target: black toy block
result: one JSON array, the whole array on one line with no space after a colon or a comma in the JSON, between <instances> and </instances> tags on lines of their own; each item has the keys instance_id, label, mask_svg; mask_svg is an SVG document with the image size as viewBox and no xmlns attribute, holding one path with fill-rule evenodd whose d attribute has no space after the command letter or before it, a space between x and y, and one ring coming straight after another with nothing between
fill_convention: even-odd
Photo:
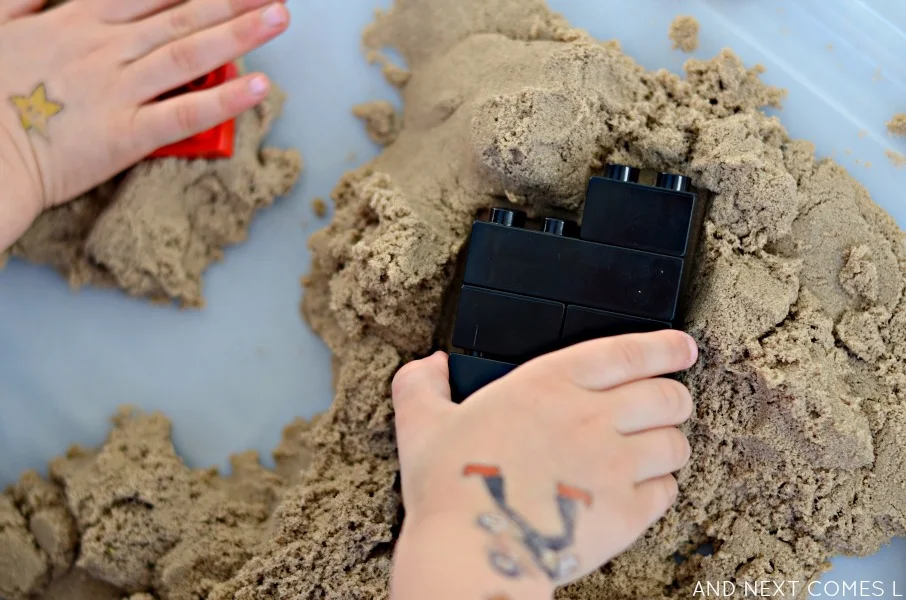
<instances>
[{"instance_id":1,"label":"black toy block","mask_svg":"<svg viewBox=\"0 0 906 600\"><path fill-rule=\"evenodd\" d=\"M580 237L585 240L681 257L686 256L690 243L690 235L696 215L696 204L700 202L695 195L599 177L595 177L590 180ZM665 184L677 182L666 179Z\"/></svg>"},{"instance_id":2,"label":"black toy block","mask_svg":"<svg viewBox=\"0 0 906 600\"><path fill-rule=\"evenodd\" d=\"M506 292L660 320L673 320L676 312L683 265L683 259L524 229L477 221L473 226L465 270L464 284Z\"/></svg>"},{"instance_id":3,"label":"black toy block","mask_svg":"<svg viewBox=\"0 0 906 600\"><path fill-rule=\"evenodd\" d=\"M659 173L656 186L639 185L640 170L622 165L607 165L603 176L590 179L581 228L571 221L550 217L533 225L523 212L500 208L492 209L488 221L474 223L464 270L464 282L452 338L453 347L467 352L450 354L450 377L455 401L460 401L523 363L548 352L595 338L683 327L684 294L690 280L705 212L705 201L689 191L690 181L682 175Z\"/></svg>"},{"instance_id":4,"label":"black toy block","mask_svg":"<svg viewBox=\"0 0 906 600\"><path fill-rule=\"evenodd\" d=\"M486 385L506 375L516 368L515 364L492 360L477 356L451 353L449 357L449 367L452 397L455 402L461 402Z\"/></svg>"},{"instance_id":5,"label":"black toy block","mask_svg":"<svg viewBox=\"0 0 906 600\"><path fill-rule=\"evenodd\" d=\"M497 358L520 361L557 349L559 342L566 306L561 303L478 288L466 285L462 289L453 335L453 346Z\"/></svg>"},{"instance_id":6,"label":"black toy block","mask_svg":"<svg viewBox=\"0 0 906 600\"><path fill-rule=\"evenodd\" d=\"M593 339L623 335L634 333L644 333L674 328L670 322L660 321L629 316L577 306L568 306L561 336L564 345L572 345Z\"/></svg>"}]
</instances>

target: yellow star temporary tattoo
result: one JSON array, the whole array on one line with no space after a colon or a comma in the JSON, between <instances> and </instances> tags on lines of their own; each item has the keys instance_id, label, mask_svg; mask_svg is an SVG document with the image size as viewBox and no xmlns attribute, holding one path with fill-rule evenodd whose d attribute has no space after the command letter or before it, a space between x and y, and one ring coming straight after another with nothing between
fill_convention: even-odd
<instances>
[{"instance_id":1,"label":"yellow star temporary tattoo","mask_svg":"<svg viewBox=\"0 0 906 600\"><path fill-rule=\"evenodd\" d=\"M12 96L11 101L18 112L21 124L26 132L33 129L40 133L43 137L47 138L47 131L48 121L63 110L64 106L60 103L48 100L47 97L45 84L41 82L29 96Z\"/></svg>"}]
</instances>

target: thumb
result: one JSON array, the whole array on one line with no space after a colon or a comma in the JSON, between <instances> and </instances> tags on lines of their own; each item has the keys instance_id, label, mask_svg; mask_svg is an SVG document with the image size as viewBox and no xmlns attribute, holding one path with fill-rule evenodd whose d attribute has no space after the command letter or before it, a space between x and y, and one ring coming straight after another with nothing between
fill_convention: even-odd
<instances>
[{"instance_id":1,"label":"thumb","mask_svg":"<svg viewBox=\"0 0 906 600\"><path fill-rule=\"evenodd\" d=\"M395 415L398 445L402 448L415 436L425 432L438 417L454 406L452 402L447 357L444 352L438 352L428 358L408 363L399 370L393 380L392 392Z\"/></svg>"}]
</instances>

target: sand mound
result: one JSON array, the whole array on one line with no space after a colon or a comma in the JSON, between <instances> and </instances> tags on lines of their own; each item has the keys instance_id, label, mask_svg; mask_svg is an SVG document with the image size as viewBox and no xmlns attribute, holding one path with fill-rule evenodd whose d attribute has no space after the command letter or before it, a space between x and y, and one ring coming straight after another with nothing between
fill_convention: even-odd
<instances>
[{"instance_id":1,"label":"sand mound","mask_svg":"<svg viewBox=\"0 0 906 600\"><path fill-rule=\"evenodd\" d=\"M811 144L790 139L781 124L758 110L780 102L783 92L767 87L728 50L709 61L688 61L684 80L665 72L646 72L612 44L601 44L570 28L537 1L457 2L401 0L365 34L370 47L394 46L410 64L401 131L377 160L345 178L336 189L337 216L330 228L311 239L316 258L305 301L306 316L337 354L339 394L320 434L343 442L326 450L330 479L348 478L360 489L361 457L378 454L390 432L382 416L388 404L389 356L412 357L433 347L453 267L478 209L511 201L533 210L577 208L589 177L607 160L688 174L713 196L689 329L701 343L703 360L688 377L698 408L689 430L694 450L692 465L680 474L680 503L643 540L600 572L562 592L564 598L689 598L695 581L778 579L807 581L824 571L829 556L844 553L867 554L905 529L904 454L895 441L903 425L906 390L906 252L902 233L853 178L831 161L816 161ZM257 578L282 580L283 561L307 561L324 542L346 553L355 536L347 534L334 541L328 538L274 544L266 556L247 567L225 589L257 598ZM354 562L355 580L342 584L351 594L373 584L372 570L384 568L384 555ZM325 497L317 510L307 503L292 525L297 532L312 531L316 512L331 513L336 500ZM367 422L347 420L349 411L371 415ZM710 557L694 552L705 543L715 547ZM377 389L361 385L376 378Z\"/></svg>"},{"instance_id":2,"label":"sand mound","mask_svg":"<svg viewBox=\"0 0 906 600\"><path fill-rule=\"evenodd\" d=\"M696 580L809 580L823 572L831 555L871 553L892 536L906 533L906 471L900 439L906 420L906 250L902 233L853 178L831 160L816 161L812 145L791 139L779 123L758 110L783 98L728 50L709 61L688 61L685 78L644 70L612 44L599 44L551 13L540 0L401 0L365 34L369 47L394 46L407 59L412 74L393 78L403 85L404 115L391 115L384 104L358 110L387 147L378 159L345 177L335 189L336 214L329 228L311 238L315 259L303 306L306 317L336 354L336 398L330 410L313 424L290 427L279 455L307 465L297 480L273 479L249 462L257 495L232 510L229 482L183 468L167 444L165 423L159 417L123 417L100 454L77 452L54 464L55 498L46 507L68 506L83 542L76 564L132 593L146 589L166 598L208 593L214 599L385 598L392 546L401 518L389 391L391 376L404 361L432 349L456 262L475 214L485 206L513 202L531 210L577 210L589 176L610 160L687 174L712 195L689 329L700 342L703 358L687 379L696 400L696 414L688 427L693 449L692 464L680 474L680 502L643 539L605 568L560 593L560 598L689 598ZM68 558L66 536L48 546L27 523L33 509L13 492L0 508L0 533L18 544L32 568L9 586L40 588ZM209 561L203 543L212 537L229 549L227 562ZM174 505L198 504L188 517L174 525ZM237 548L236 531L251 543ZM695 552L710 543L712 555ZM142 559L128 571L132 554Z\"/></svg>"}]
</instances>

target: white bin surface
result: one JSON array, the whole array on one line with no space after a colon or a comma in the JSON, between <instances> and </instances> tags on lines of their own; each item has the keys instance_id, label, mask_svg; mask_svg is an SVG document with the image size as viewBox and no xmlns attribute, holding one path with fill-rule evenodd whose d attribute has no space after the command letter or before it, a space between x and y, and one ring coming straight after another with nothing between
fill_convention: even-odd
<instances>
[{"instance_id":1,"label":"white bin surface","mask_svg":"<svg viewBox=\"0 0 906 600\"><path fill-rule=\"evenodd\" d=\"M206 273L207 309L191 313L154 306L111 291L85 290L74 295L52 271L13 262L0 275L0 487L13 482L24 468L40 468L73 443L100 445L108 430L108 417L123 403L161 410L173 419L176 446L191 466L225 465L228 453L257 448L267 462L283 426L297 416L309 417L327 408L331 399L330 359L326 348L299 317L299 276L309 270L308 236L327 223L312 215L311 200L327 196L344 171L368 161L377 151L348 109L355 103L382 98L397 101L396 94L360 54L359 36L376 7L389 7L389 0L289 0L294 21L288 34L248 58L251 68L267 70L290 94L284 116L270 140L275 145L299 147L307 164L298 189L256 218L248 242L227 251L226 260ZM875 199L906 228L905 170L896 170L884 153L890 148L906 155L906 140L893 140L884 127L893 114L906 111L906 1L889 0L549 0L552 7L601 39L619 39L625 51L649 69L665 67L678 73L687 55L671 50L667 27L677 14L693 14L701 23L701 47L692 56L708 59L724 47L731 47L749 64L764 63L766 82L787 88L791 94L778 114L792 136L814 141L820 156L833 156L867 186ZM867 559L838 559L824 582L883 581L887 591L906 596L906 542L900 539ZM832 582L820 595L837 596Z\"/></svg>"}]
</instances>

